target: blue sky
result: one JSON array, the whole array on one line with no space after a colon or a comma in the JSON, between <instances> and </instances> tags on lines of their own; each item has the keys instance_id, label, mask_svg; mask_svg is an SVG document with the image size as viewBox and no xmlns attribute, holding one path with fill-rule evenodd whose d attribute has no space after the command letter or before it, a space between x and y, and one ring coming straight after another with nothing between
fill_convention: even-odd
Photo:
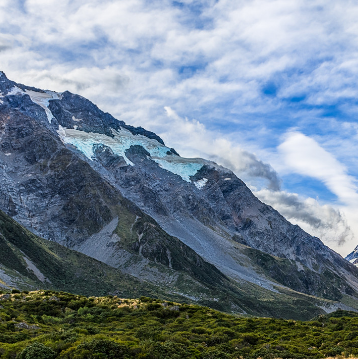
<instances>
[{"instance_id":1,"label":"blue sky","mask_svg":"<svg viewBox=\"0 0 358 359\"><path fill-rule=\"evenodd\" d=\"M143 126L161 135L167 144L185 156L210 158L234 170L261 199L275 207L290 220L321 239L344 256L358 243L358 121L358 47L357 2L347 2L291 0L213 1L77 0L3 0L0 4L0 67L13 80L43 88L59 91L69 90L87 97L104 110L130 124Z\"/></svg>"}]
</instances>

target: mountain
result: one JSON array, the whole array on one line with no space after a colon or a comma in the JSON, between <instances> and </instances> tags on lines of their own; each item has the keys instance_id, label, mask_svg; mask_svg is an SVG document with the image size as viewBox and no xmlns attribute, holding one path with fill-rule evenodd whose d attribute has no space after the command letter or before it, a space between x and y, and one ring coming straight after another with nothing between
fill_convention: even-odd
<instances>
[{"instance_id":1,"label":"mountain","mask_svg":"<svg viewBox=\"0 0 358 359\"><path fill-rule=\"evenodd\" d=\"M258 291L256 287L238 287L223 276L221 284L217 277L215 284L207 280L197 280L183 271L166 271L171 283L166 285L156 285L143 281L81 253L67 248L55 242L43 239L35 235L0 210L0 288L6 289L17 288L24 290L47 289L66 291L84 295L115 295L128 298L148 296L181 302L188 302L200 304L230 312L244 312L255 315L269 315L291 318L301 318L308 319L323 312L322 308L337 308L337 303L328 300L316 299L298 293L290 292L279 294L262 290ZM207 266L208 274L214 275Z\"/></svg>"},{"instance_id":2,"label":"mountain","mask_svg":"<svg viewBox=\"0 0 358 359\"><path fill-rule=\"evenodd\" d=\"M193 300L222 304L226 300L231 311L278 315L278 303L285 303L287 310L285 316L293 315L298 297L306 303L300 306L321 311L338 305L358 308L358 269L321 242L290 223L271 207L258 200L244 183L231 171L208 160L183 158L172 148L166 146L159 136L140 127L132 127L102 111L87 99L69 92L60 93L45 91L13 82L0 73L0 208L33 233L94 258L150 284Z\"/></svg>"},{"instance_id":3,"label":"mountain","mask_svg":"<svg viewBox=\"0 0 358 359\"><path fill-rule=\"evenodd\" d=\"M347 255L345 259L347 260L353 264L357 266L358 264L358 246L356 246L352 252L348 255Z\"/></svg>"},{"instance_id":4,"label":"mountain","mask_svg":"<svg viewBox=\"0 0 358 359\"><path fill-rule=\"evenodd\" d=\"M157 291L153 286L141 282L137 279L103 263L87 256L64 247L54 242L50 242L36 236L8 216L0 210L0 287L5 288L16 287L22 289L49 289L66 290L86 295L115 293L125 296L133 295L133 291L138 296L146 292L149 295L155 295Z\"/></svg>"}]
</instances>

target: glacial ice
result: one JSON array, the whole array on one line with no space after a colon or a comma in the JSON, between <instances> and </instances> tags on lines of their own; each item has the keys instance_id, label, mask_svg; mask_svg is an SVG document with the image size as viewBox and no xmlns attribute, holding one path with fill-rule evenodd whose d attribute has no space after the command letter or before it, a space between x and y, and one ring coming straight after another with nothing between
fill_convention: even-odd
<instances>
[{"instance_id":1,"label":"glacial ice","mask_svg":"<svg viewBox=\"0 0 358 359\"><path fill-rule=\"evenodd\" d=\"M24 94L24 91L22 90L16 86L14 86L8 93L6 96L11 95L20 95Z\"/></svg>"},{"instance_id":2,"label":"glacial ice","mask_svg":"<svg viewBox=\"0 0 358 359\"><path fill-rule=\"evenodd\" d=\"M94 145L102 144L109 147L117 156L122 156L128 165L135 165L126 157L125 153L132 145L141 145L146 151L150 153L152 159L159 164L162 168L180 176L184 181L191 182L190 177L196 174L199 169L204 165L203 160L197 159L188 159L173 155L168 155L169 148L161 144L157 140L141 135L134 135L129 131L125 129L121 129L118 131L112 129L113 137L108 136L104 134L94 133L89 133L75 129L64 128L60 126L57 132L64 143L73 145L79 150L88 158L92 160L94 156L93 147Z\"/></svg>"},{"instance_id":3,"label":"glacial ice","mask_svg":"<svg viewBox=\"0 0 358 359\"><path fill-rule=\"evenodd\" d=\"M189 159L178 157L180 159L174 158L171 156L167 156L163 158L153 158L153 160L159 164L162 168L180 176L184 180L191 183L190 176L194 176L197 172L199 170L203 167L203 163L198 162L197 159Z\"/></svg>"}]
</instances>

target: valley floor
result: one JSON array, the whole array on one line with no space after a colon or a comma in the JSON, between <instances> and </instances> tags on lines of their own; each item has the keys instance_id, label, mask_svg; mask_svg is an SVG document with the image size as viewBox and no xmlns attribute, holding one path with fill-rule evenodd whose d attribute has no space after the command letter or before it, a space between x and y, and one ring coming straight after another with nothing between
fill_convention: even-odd
<instances>
[{"instance_id":1,"label":"valley floor","mask_svg":"<svg viewBox=\"0 0 358 359\"><path fill-rule=\"evenodd\" d=\"M61 358L130 358L175 359L196 358L204 359L229 358L261 359L286 358L337 358L358 356L358 313L339 311L307 321L299 321L279 319L235 316L216 311L205 307L176 303L143 297L139 299L122 299L115 296L99 297L85 297L64 292L44 291L22 292L13 289L12 293L0 293L0 358L42 359Z\"/></svg>"}]
</instances>

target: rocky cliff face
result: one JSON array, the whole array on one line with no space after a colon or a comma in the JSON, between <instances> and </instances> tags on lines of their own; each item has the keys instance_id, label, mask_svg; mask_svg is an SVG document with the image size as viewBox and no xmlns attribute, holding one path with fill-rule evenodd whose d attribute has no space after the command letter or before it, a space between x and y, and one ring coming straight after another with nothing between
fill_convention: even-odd
<instances>
[{"instance_id":1,"label":"rocky cliff face","mask_svg":"<svg viewBox=\"0 0 358 359\"><path fill-rule=\"evenodd\" d=\"M175 278L175 271L183 271L200 282L221 283L227 279L237 284L245 283L274 293L288 288L327 299L355 302L358 291L358 270L321 242L287 221L276 211L258 200L244 183L231 171L205 159L189 159L181 157L155 134L142 128L135 128L115 119L84 98L67 92L59 93L39 90L9 81L2 72L0 79L0 197L0 208L35 233L68 246L141 278L154 282L168 283L168 277L158 265L168 268Z\"/></svg>"},{"instance_id":2,"label":"rocky cliff face","mask_svg":"<svg viewBox=\"0 0 358 359\"><path fill-rule=\"evenodd\" d=\"M356 246L352 252L348 255L347 255L345 259L348 260L348 261L356 266L358 265L358 246Z\"/></svg>"}]
</instances>

